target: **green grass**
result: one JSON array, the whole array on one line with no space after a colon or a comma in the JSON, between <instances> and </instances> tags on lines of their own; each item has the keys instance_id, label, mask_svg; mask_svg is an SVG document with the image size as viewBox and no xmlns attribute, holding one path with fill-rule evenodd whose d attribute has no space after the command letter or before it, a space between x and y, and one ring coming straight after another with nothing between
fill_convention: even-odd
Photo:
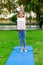
<instances>
[{"instance_id":1,"label":"green grass","mask_svg":"<svg viewBox=\"0 0 43 65\"><path fill-rule=\"evenodd\" d=\"M18 32L16 31L0 31L0 65L5 65L5 63L13 49L14 49L14 47L19 45L19 43ZM34 55L35 65L43 65L43 30L28 30L30 31L26 31L26 41L27 45L29 45L33 46Z\"/></svg>"}]
</instances>

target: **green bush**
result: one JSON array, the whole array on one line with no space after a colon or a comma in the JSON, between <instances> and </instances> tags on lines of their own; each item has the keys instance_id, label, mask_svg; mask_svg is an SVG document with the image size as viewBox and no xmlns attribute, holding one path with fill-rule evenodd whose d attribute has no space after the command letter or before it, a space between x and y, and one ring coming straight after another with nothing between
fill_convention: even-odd
<instances>
[{"instance_id":1,"label":"green bush","mask_svg":"<svg viewBox=\"0 0 43 65\"><path fill-rule=\"evenodd\" d=\"M10 19L11 21L17 23L17 14L14 14Z\"/></svg>"}]
</instances>

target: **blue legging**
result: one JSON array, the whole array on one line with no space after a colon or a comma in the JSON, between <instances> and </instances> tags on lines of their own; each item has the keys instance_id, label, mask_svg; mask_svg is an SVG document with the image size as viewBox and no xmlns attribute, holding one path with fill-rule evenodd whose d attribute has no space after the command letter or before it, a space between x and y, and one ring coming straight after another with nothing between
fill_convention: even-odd
<instances>
[{"instance_id":1,"label":"blue legging","mask_svg":"<svg viewBox=\"0 0 43 65\"><path fill-rule=\"evenodd\" d=\"M26 46L26 31L24 30L19 30L18 32L20 41L20 45L21 47L23 42L24 46L25 48Z\"/></svg>"}]
</instances>

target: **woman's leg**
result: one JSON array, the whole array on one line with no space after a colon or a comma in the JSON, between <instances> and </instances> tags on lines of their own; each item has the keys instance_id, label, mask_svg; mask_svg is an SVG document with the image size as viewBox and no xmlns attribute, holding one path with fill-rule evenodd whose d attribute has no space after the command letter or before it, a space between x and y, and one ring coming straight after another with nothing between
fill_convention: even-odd
<instances>
[{"instance_id":1,"label":"woman's leg","mask_svg":"<svg viewBox=\"0 0 43 65\"><path fill-rule=\"evenodd\" d=\"M18 30L20 42L20 50L22 53L22 42L24 45L24 50L26 53L26 31L24 30L20 30L19 32Z\"/></svg>"},{"instance_id":2,"label":"woman's leg","mask_svg":"<svg viewBox=\"0 0 43 65\"><path fill-rule=\"evenodd\" d=\"M26 32L27 31L23 30L23 37L22 35L23 39L24 49L26 46Z\"/></svg>"},{"instance_id":3,"label":"woman's leg","mask_svg":"<svg viewBox=\"0 0 43 65\"><path fill-rule=\"evenodd\" d=\"M20 50L22 53L22 41L23 43L22 35L22 31L20 30L18 31L20 42Z\"/></svg>"},{"instance_id":4,"label":"woman's leg","mask_svg":"<svg viewBox=\"0 0 43 65\"><path fill-rule=\"evenodd\" d=\"M26 32L27 31L23 30L23 39L24 47L24 51L27 52L26 47Z\"/></svg>"}]
</instances>

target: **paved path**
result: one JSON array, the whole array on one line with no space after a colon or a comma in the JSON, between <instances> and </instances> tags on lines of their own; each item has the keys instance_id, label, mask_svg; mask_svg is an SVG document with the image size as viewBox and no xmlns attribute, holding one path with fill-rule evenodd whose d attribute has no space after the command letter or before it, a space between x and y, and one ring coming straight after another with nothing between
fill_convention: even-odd
<instances>
[{"instance_id":1,"label":"paved path","mask_svg":"<svg viewBox=\"0 0 43 65\"><path fill-rule=\"evenodd\" d=\"M0 30L17 30L17 26L15 25L0 25ZM35 25L27 25L26 28L26 30L34 30L39 29L39 26ZM42 28L43 30L43 25Z\"/></svg>"}]
</instances>

